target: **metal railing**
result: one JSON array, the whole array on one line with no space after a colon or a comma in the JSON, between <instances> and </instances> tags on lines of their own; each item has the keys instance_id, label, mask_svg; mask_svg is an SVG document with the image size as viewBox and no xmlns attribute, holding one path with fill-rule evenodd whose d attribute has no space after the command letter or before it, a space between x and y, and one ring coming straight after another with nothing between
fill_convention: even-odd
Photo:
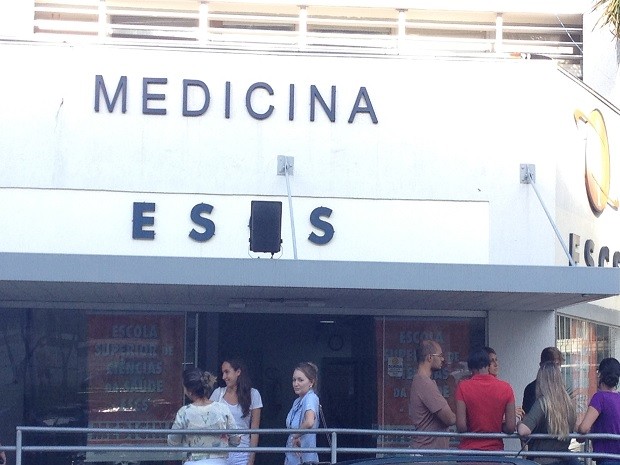
<instances>
[{"instance_id":1,"label":"metal railing","mask_svg":"<svg viewBox=\"0 0 620 465\"><path fill-rule=\"evenodd\" d=\"M188 0L178 3L176 8L145 6L145 2L104 0L34 0L33 32L35 36L65 40L91 39L98 42L113 43L137 42L181 46L237 47L266 46L298 51L345 50L349 52L370 52L399 55L420 54L538 54L568 62L580 62L582 58L582 24L580 14L530 13L511 14L498 11L482 11L472 12L418 9L413 5L404 8L377 3L365 3L365 7L309 4L285 4L267 0L243 3L222 1Z\"/></svg>"},{"instance_id":2,"label":"metal railing","mask_svg":"<svg viewBox=\"0 0 620 465\"><path fill-rule=\"evenodd\" d=\"M16 465L22 465L24 453L49 452L68 452L84 454L109 453L123 455L129 453L142 457L146 451L161 455L161 460L171 460L170 453L178 453L171 459L181 459L182 455L191 452L220 452L239 451L236 447L197 448L182 446L169 446L164 444L165 438L169 433L182 434L205 434L205 430L135 429L103 428L74 428L17 426L15 446L1 445L0 450L16 452ZM387 437L397 436L401 437L428 436L449 437L457 439L464 438L481 438L520 439L517 434L489 433L426 432L402 430L381 430L330 428L313 429L311 434L328 434L331 440L329 447L300 448L296 447L270 447L264 446L243 448L244 451L260 453L315 452L330 455L330 463L337 463L339 454L351 453L377 456L411 454L426 454L461 455L520 457L579 457L587 460L595 458L602 459L620 460L620 454L604 454L589 452L587 445L584 452L550 452L519 450L485 451L446 449L425 449L382 447L343 447L338 445L341 436L375 436L379 444ZM26 444L23 436L31 433L81 435L95 435L100 438L107 435L111 438L130 438L139 435L150 438L162 436L162 445L145 445L137 443L125 444L54 445ZM287 435L294 433L304 433L308 434L308 430L282 429L242 429L237 430L208 430L209 434L234 434ZM606 434L591 434L585 435L571 434L570 438L588 442L592 439L608 439L620 441L620 435ZM553 438L553 436L544 434L532 434L528 438ZM99 461L93 456L90 461Z\"/></svg>"}]
</instances>

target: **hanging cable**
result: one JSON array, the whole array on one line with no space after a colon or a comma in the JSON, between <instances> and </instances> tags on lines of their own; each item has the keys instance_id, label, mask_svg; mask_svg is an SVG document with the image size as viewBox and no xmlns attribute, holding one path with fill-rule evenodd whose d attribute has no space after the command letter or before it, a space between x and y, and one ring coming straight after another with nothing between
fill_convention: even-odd
<instances>
[{"instance_id":1,"label":"hanging cable","mask_svg":"<svg viewBox=\"0 0 620 465\"><path fill-rule=\"evenodd\" d=\"M579 50L582 55L583 55L583 51L579 44L574 40L569 31L564 24L557 13L556 12L556 17L570 39L575 45ZM583 27L582 25L582 29L583 31ZM583 36L583 32L582 30L582 34Z\"/></svg>"}]
</instances>

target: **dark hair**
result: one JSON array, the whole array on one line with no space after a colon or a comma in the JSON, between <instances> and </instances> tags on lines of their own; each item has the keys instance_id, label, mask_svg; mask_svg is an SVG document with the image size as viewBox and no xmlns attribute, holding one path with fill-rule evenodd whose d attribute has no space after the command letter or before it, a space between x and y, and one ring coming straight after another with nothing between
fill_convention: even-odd
<instances>
[{"instance_id":1,"label":"dark hair","mask_svg":"<svg viewBox=\"0 0 620 465\"><path fill-rule=\"evenodd\" d=\"M418 364L424 361L428 355L430 355L434 353L436 349L436 343L431 340L422 340L416 348L416 357Z\"/></svg>"},{"instance_id":2,"label":"dark hair","mask_svg":"<svg viewBox=\"0 0 620 465\"><path fill-rule=\"evenodd\" d=\"M552 347L547 347L542 350L540 357L540 363L541 365L546 362L554 362L557 360L564 360L561 352L556 346L550 346Z\"/></svg>"},{"instance_id":3,"label":"dark hair","mask_svg":"<svg viewBox=\"0 0 620 465\"><path fill-rule=\"evenodd\" d=\"M483 349L479 349L470 354L467 362L469 370L479 370L489 366L490 364L490 357L488 353Z\"/></svg>"},{"instance_id":4,"label":"dark hair","mask_svg":"<svg viewBox=\"0 0 620 465\"><path fill-rule=\"evenodd\" d=\"M208 398L213 391L217 380L217 378L208 371L204 371L199 368L189 368L183 371L183 384L186 390L193 395L202 398Z\"/></svg>"},{"instance_id":5,"label":"dark hair","mask_svg":"<svg viewBox=\"0 0 620 465\"><path fill-rule=\"evenodd\" d=\"M222 363L227 363L231 366L233 370L240 370L240 374L237 379L237 394L239 405L241 406L243 417L247 417L250 413L252 384L245 364L239 359L224 359Z\"/></svg>"},{"instance_id":6,"label":"dark hair","mask_svg":"<svg viewBox=\"0 0 620 465\"><path fill-rule=\"evenodd\" d=\"M301 371L313 384L313 388L316 392L318 389L318 369L316 365L312 362L300 362L294 369Z\"/></svg>"},{"instance_id":7,"label":"dark hair","mask_svg":"<svg viewBox=\"0 0 620 465\"><path fill-rule=\"evenodd\" d=\"M609 387L614 388L618 385L620 378L620 363L616 358L610 357L611 358L606 358L601 361L598 368L599 376L600 381Z\"/></svg>"},{"instance_id":8,"label":"dark hair","mask_svg":"<svg viewBox=\"0 0 620 465\"><path fill-rule=\"evenodd\" d=\"M497 355L496 351L493 348L486 346L482 348L486 353L490 355L493 354Z\"/></svg>"}]
</instances>

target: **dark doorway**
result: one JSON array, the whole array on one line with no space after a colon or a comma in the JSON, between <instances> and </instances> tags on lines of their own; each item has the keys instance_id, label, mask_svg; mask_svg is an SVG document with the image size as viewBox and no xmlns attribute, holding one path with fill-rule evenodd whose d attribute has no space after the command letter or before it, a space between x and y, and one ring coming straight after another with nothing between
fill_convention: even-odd
<instances>
[{"instance_id":1,"label":"dark doorway","mask_svg":"<svg viewBox=\"0 0 620 465\"><path fill-rule=\"evenodd\" d=\"M324 427L335 428L360 428L363 423L363 406L359 401L362 397L361 370L361 360L354 358L324 358L321 364L322 370L322 377L321 400L323 411ZM349 435L339 434L338 439L338 447L373 447L364 443L364 438L358 435ZM364 455L342 454L337 459L346 460L360 457ZM324 442L322 437L320 443Z\"/></svg>"},{"instance_id":2,"label":"dark doorway","mask_svg":"<svg viewBox=\"0 0 620 465\"><path fill-rule=\"evenodd\" d=\"M224 358L236 357L245 360L251 373L254 387L260 391L263 402L261 418L261 429L285 428L287 414L295 398L291 384L292 372L299 362L312 361L319 366L319 392L328 427L355 428L371 428L376 421L376 380L373 317L363 316L307 315L262 313L258 314L219 314L218 349L218 363ZM286 434L263 434L260 439L260 446L283 447L286 441ZM284 461L283 453L261 453L256 456L256 465L278 464ZM339 445L366 446L361 442L373 439L367 438L339 436ZM327 447L327 436L321 433L317 438L317 445ZM321 460L329 460L328 454L319 456ZM207 367L214 370L220 367ZM339 460L346 458L339 455Z\"/></svg>"}]
</instances>

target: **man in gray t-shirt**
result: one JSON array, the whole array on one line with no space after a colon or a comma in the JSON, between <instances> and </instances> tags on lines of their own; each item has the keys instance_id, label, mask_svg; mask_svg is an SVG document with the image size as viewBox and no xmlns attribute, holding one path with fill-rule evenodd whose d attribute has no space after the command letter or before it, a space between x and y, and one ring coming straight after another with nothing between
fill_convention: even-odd
<instances>
[{"instance_id":1,"label":"man in gray t-shirt","mask_svg":"<svg viewBox=\"0 0 620 465\"><path fill-rule=\"evenodd\" d=\"M441 370L444 360L441 346L434 341L423 340L416 350L416 356L419 368L413 378L409 398L409 413L414 427L419 431L446 432L449 426L454 425L456 421L456 416L449 406L446 399L442 396L436 383L432 378L432 372ZM427 436L412 436L412 448L437 449L447 449L449 444L449 437Z\"/></svg>"}]
</instances>

